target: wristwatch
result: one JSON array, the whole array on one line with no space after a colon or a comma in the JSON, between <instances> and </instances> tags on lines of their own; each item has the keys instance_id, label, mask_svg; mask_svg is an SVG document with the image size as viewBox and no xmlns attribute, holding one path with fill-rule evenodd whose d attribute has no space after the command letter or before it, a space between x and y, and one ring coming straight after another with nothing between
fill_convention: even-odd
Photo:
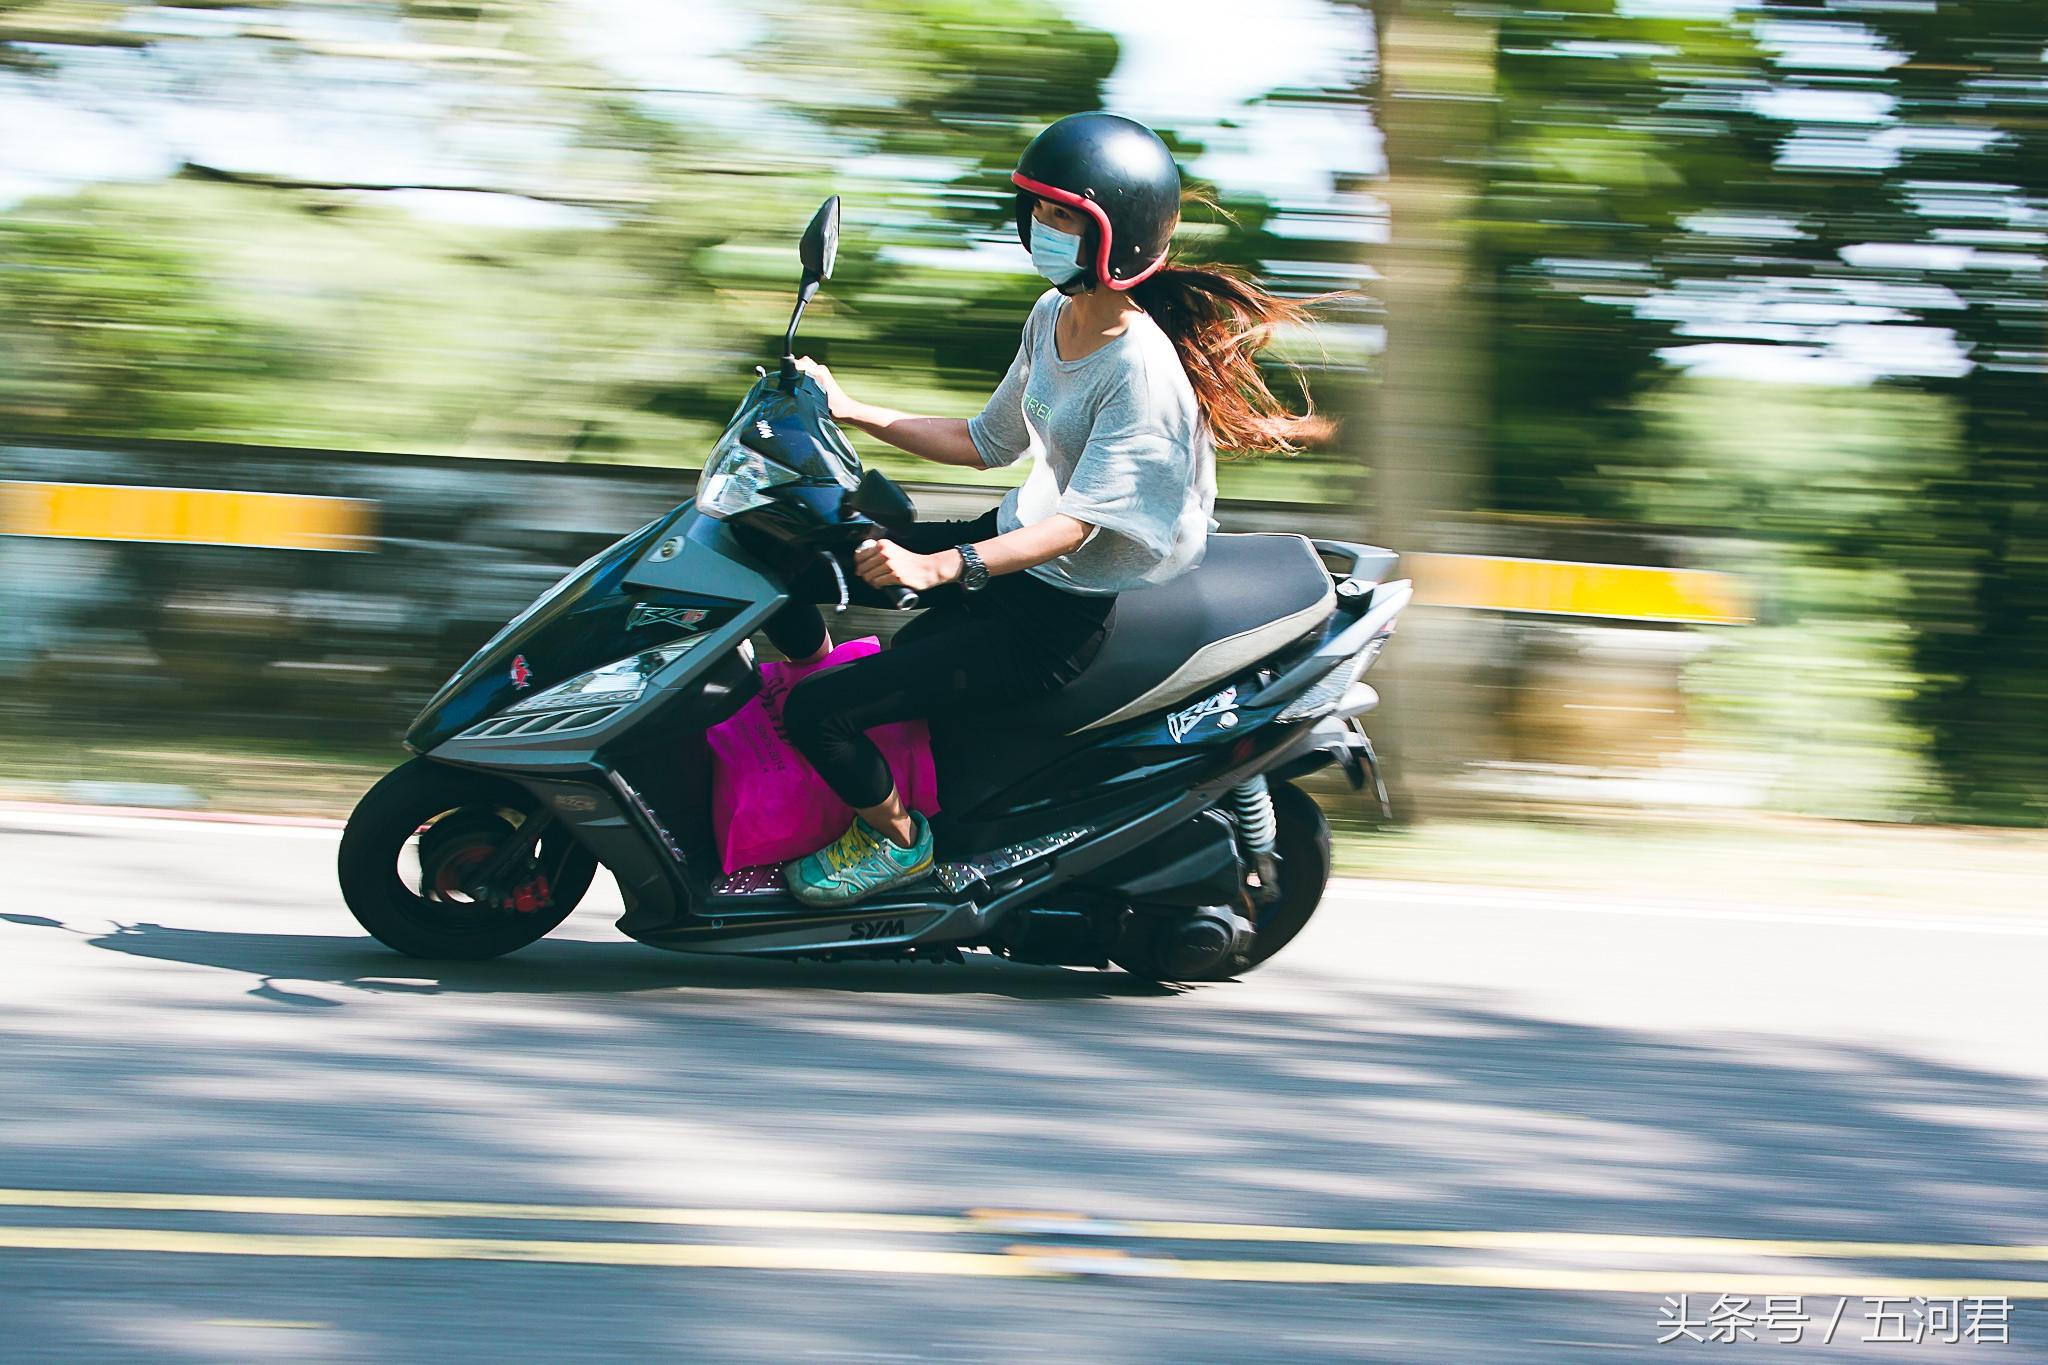
<instances>
[{"instance_id":1,"label":"wristwatch","mask_svg":"<svg viewBox=\"0 0 2048 1365\"><path fill-rule=\"evenodd\" d=\"M961 557L963 565L961 583L965 591L974 592L984 589L990 580L990 573L985 563L972 545L963 544L955 547Z\"/></svg>"}]
</instances>

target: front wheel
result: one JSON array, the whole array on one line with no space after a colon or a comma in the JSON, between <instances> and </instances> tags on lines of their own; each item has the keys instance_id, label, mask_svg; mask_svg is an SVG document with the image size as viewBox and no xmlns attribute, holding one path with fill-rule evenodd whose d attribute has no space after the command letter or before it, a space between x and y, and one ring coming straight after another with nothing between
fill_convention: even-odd
<instances>
[{"instance_id":1,"label":"front wheel","mask_svg":"<svg viewBox=\"0 0 2048 1365\"><path fill-rule=\"evenodd\" d=\"M417 757L387 774L359 801L344 830L338 856L338 875L344 899L358 922L384 945L419 958L477 960L497 957L536 942L566 919L587 891L595 873L595 858L560 826L545 827L534 845L496 878L489 893L476 895L477 874L540 813L537 797L509 780Z\"/></svg>"}]
</instances>

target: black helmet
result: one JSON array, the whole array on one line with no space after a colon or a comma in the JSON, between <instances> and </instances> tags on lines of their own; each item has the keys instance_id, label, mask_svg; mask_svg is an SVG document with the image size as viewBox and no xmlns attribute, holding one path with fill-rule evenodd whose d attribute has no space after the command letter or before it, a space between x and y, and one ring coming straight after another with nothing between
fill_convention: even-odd
<instances>
[{"instance_id":1,"label":"black helmet","mask_svg":"<svg viewBox=\"0 0 2048 1365\"><path fill-rule=\"evenodd\" d=\"M1045 198L1088 214L1098 228L1093 260L1067 288L1105 283L1113 290L1128 290L1161 267L1180 208L1180 177L1171 152L1157 135L1140 123L1111 113L1070 114L1047 127L1026 147L1011 178L1021 191L1016 207L1018 236L1028 251L1034 198Z\"/></svg>"}]
</instances>

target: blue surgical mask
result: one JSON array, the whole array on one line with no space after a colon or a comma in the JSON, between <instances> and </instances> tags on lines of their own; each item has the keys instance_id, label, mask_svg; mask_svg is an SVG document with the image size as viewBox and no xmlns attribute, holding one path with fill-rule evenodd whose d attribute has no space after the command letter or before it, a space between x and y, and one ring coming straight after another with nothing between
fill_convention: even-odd
<instances>
[{"instance_id":1,"label":"blue surgical mask","mask_svg":"<svg viewBox=\"0 0 2048 1365\"><path fill-rule=\"evenodd\" d=\"M1082 242L1080 237L1066 233L1035 219L1031 223L1030 247L1033 264L1037 272L1056 286L1066 285L1082 272L1078 259Z\"/></svg>"}]
</instances>

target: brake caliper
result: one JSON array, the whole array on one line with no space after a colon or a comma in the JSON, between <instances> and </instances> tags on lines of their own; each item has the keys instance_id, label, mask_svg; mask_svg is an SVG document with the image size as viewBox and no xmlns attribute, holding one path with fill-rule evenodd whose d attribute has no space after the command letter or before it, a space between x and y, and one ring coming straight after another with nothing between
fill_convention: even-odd
<instances>
[{"instance_id":1,"label":"brake caliper","mask_svg":"<svg viewBox=\"0 0 2048 1365\"><path fill-rule=\"evenodd\" d=\"M551 890L547 877L537 871L530 879L512 888L508 898L511 908L518 913L532 913L549 908L551 904Z\"/></svg>"}]
</instances>

